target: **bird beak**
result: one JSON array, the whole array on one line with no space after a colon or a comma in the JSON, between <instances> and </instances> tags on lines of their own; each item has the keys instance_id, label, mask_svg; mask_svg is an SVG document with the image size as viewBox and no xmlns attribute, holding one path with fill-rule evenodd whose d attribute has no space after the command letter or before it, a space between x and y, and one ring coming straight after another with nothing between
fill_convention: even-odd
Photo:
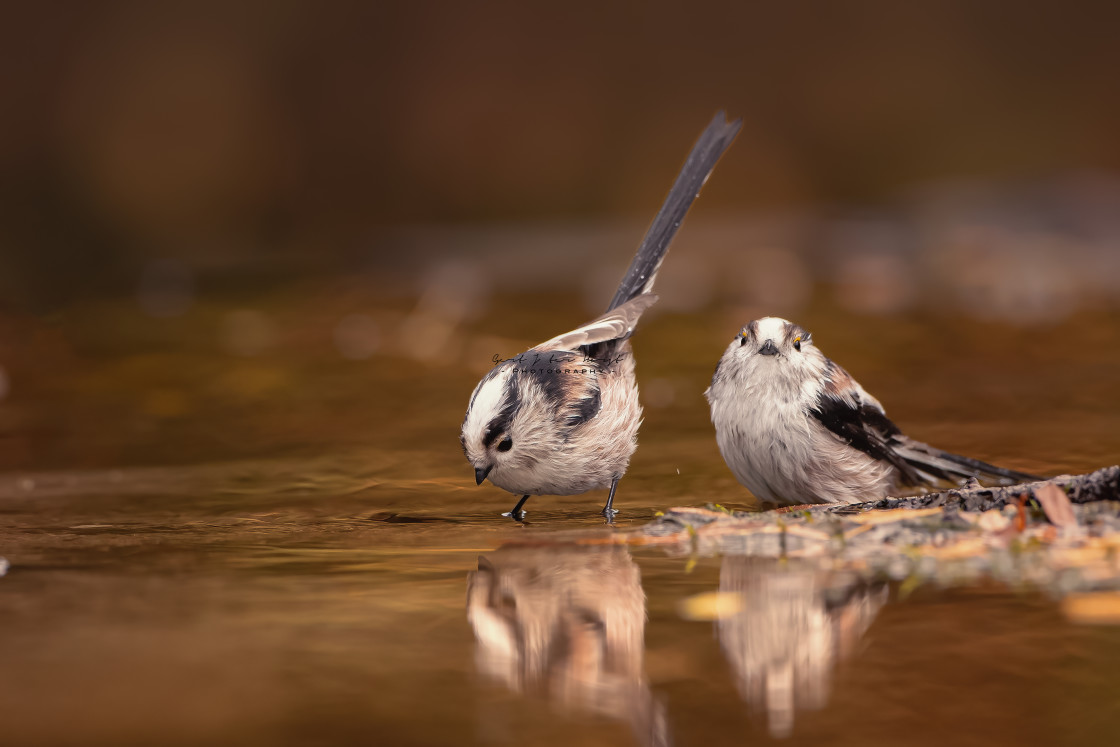
<instances>
[{"instance_id":1,"label":"bird beak","mask_svg":"<svg viewBox=\"0 0 1120 747\"><path fill-rule=\"evenodd\" d=\"M778 350L774 344L773 341L768 339L760 348L758 352L761 354L770 356L778 354Z\"/></svg>"},{"instance_id":2,"label":"bird beak","mask_svg":"<svg viewBox=\"0 0 1120 747\"><path fill-rule=\"evenodd\" d=\"M476 484L481 485L488 475L493 468L493 465L489 465L483 468L475 468Z\"/></svg>"}]
</instances>

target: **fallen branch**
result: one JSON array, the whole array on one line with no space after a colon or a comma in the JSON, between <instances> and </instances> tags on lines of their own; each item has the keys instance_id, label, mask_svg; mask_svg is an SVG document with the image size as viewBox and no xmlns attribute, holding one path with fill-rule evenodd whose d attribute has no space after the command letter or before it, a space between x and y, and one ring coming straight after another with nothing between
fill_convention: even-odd
<instances>
[{"instance_id":1,"label":"fallen branch","mask_svg":"<svg viewBox=\"0 0 1120 747\"><path fill-rule=\"evenodd\" d=\"M846 514L878 509L946 507L967 511L983 511L1002 508L1006 505L1017 503L1020 496L1026 494L1032 498L1046 486L1055 486L1068 496L1071 503L1081 504L1104 500L1120 501L1120 465L1104 468L1084 475L1064 475L1037 482L1001 487L983 487L973 479L968 486L939 492L907 497L889 498L862 503L839 505L828 504L806 508L810 511Z\"/></svg>"}]
</instances>

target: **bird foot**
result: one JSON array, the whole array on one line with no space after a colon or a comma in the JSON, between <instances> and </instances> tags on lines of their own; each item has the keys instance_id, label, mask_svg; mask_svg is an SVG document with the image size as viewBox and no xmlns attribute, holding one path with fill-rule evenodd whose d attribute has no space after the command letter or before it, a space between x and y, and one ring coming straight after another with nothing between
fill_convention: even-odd
<instances>
[{"instance_id":1,"label":"bird foot","mask_svg":"<svg viewBox=\"0 0 1120 747\"><path fill-rule=\"evenodd\" d=\"M500 514L504 517L508 517L514 520L514 521L523 522L526 514L525 510L520 510L514 511L510 511Z\"/></svg>"},{"instance_id":2,"label":"bird foot","mask_svg":"<svg viewBox=\"0 0 1120 747\"><path fill-rule=\"evenodd\" d=\"M605 508L600 512L605 518L607 524L612 524L615 516L620 512L616 509L610 508Z\"/></svg>"}]
</instances>

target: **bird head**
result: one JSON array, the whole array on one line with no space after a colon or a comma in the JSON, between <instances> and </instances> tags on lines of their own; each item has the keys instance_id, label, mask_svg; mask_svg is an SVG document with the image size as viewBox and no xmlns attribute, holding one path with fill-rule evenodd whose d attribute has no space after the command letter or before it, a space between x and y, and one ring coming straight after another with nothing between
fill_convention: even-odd
<instances>
[{"instance_id":1,"label":"bird head","mask_svg":"<svg viewBox=\"0 0 1120 747\"><path fill-rule=\"evenodd\" d=\"M504 465L515 458L515 421L520 409L521 400L516 374L511 366L502 365L495 368L480 381L473 393L462 425L460 439L467 459L475 469L476 483L481 484L494 469Z\"/></svg>"},{"instance_id":2,"label":"bird head","mask_svg":"<svg viewBox=\"0 0 1120 747\"><path fill-rule=\"evenodd\" d=\"M827 359L813 343L811 334L801 326L777 317L765 317L751 322L742 328L727 348L721 359L717 374L746 377L759 381L781 382L790 387L799 388L808 382L820 380L827 366Z\"/></svg>"}]
</instances>

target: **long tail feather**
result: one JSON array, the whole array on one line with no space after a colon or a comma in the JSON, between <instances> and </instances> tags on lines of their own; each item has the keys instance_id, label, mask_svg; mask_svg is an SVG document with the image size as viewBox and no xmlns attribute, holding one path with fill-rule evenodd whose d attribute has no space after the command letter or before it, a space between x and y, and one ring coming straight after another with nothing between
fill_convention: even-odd
<instances>
[{"instance_id":1,"label":"long tail feather","mask_svg":"<svg viewBox=\"0 0 1120 747\"><path fill-rule=\"evenodd\" d=\"M672 239L679 228L686 214L717 162L733 141L741 126L741 120L727 122L724 112L719 111L694 146L662 206L648 230L636 254L607 310L612 310L635 297L652 289L655 277Z\"/></svg>"},{"instance_id":2,"label":"long tail feather","mask_svg":"<svg viewBox=\"0 0 1120 747\"><path fill-rule=\"evenodd\" d=\"M1001 485L1009 485L1024 482L1032 482L1045 479L1039 476L1000 467L975 459L939 450L926 444L907 439L908 443L896 449L899 455L909 464L919 471L930 475L935 478L952 481L957 481L971 477L986 478L996 481Z\"/></svg>"}]
</instances>

